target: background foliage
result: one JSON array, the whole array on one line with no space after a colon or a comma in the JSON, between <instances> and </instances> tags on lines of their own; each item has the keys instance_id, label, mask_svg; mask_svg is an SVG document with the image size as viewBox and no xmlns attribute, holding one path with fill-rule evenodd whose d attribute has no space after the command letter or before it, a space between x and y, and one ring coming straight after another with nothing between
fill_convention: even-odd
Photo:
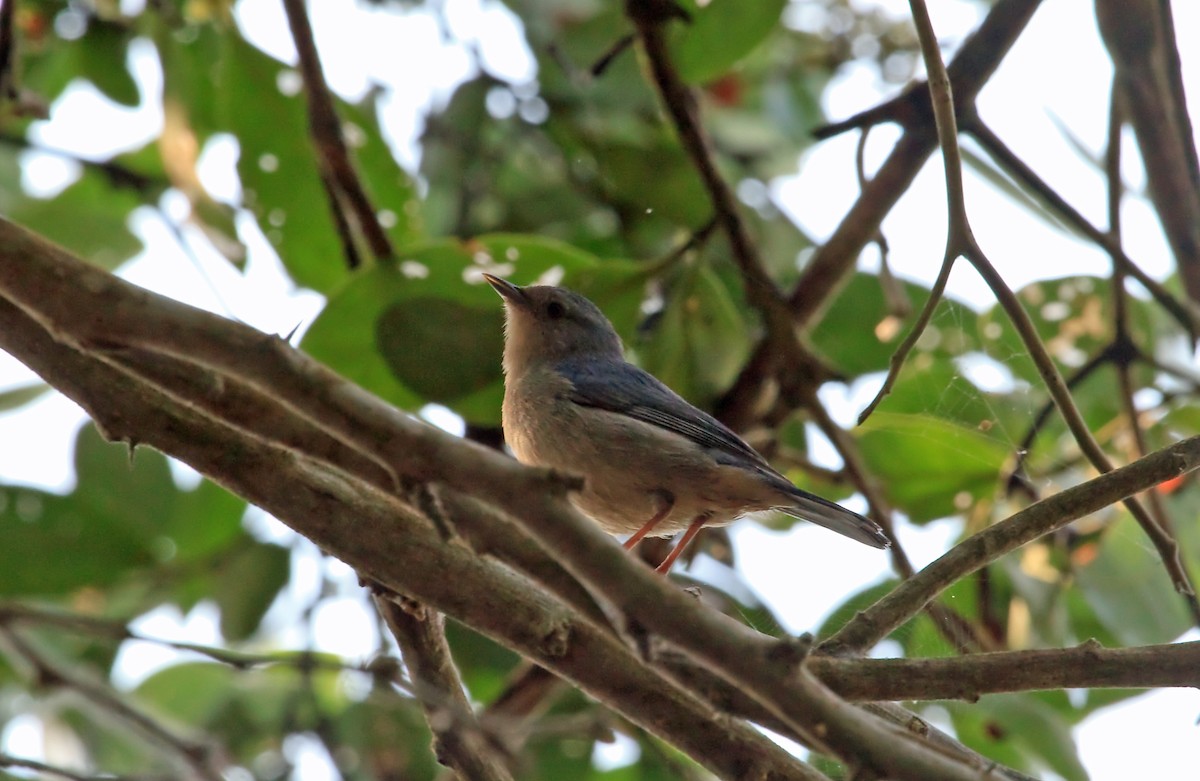
<instances>
[{"instance_id":1,"label":"background foliage","mask_svg":"<svg viewBox=\"0 0 1200 781\"><path fill-rule=\"evenodd\" d=\"M693 159L663 110L641 49L618 46L634 30L620 3L509 1L537 62L537 81L514 85L480 69L425 119L419 171L400 166L381 128L377 95L333 103L358 175L393 251L375 254L313 141L302 76L246 40L223 0L177 4L10 2L4 3L17 40L0 131L0 213L110 270L143 249L129 216L182 194L189 206L184 223L240 269L252 237L264 236L295 284L324 295L325 305L299 341L302 349L402 410L442 405L464 419L468 436L495 444L502 390L500 306L477 276L482 267L524 283L557 280L592 297L613 320L636 360L695 403L733 420L802 485L842 499L873 482L883 506L914 525L955 517L964 537L1093 472L1057 414L1037 418L1047 398L1042 379L1000 305L980 311L944 300L881 408L837 447L856 468L814 468L806 455L819 427L797 395L741 401L767 329ZM320 743L346 779L440 777L421 708L385 661L397 652L385 642L372 662L281 648L270 612L292 577L298 542L271 538L258 511L206 480L183 488L162 456L143 447L134 458L87 427L75 443L76 486L63 496L16 485L0 485L0 725L31 713L67 744L64 763L124 777L174 777L191 750L237 778L288 778L296 735ZM765 195L773 178L795 170L824 122L820 98L832 75L855 59L869 61L900 90L920 55L910 22L833 0L685 2L666 42L679 78L696 90L720 175L741 195L740 210L770 280L783 292L800 284L815 243ZM1196 621L1126 509L1114 506L991 564L944 595L965 631L922 614L894 633L889 650L910 657L1071 646L1093 638L1110 647L1171 642ZM1160 301L1102 275L1040 280L1017 292L1091 430L1118 464L1199 432L1189 335ZM701 775L683 754L573 691L533 718L512 760L520 779L669 779ZM971 703L940 703L962 743L1012 768L1086 779L1069 729L1136 690L995 694ZM36 115L80 79L118 105L161 104L162 131L139 149L82 163L77 181L47 197L23 185L22 154L37 146ZM877 271L853 271L806 329L806 344L832 382L880 377L930 289ZM204 601L219 611L221 640L114 696L120 706L87 693L108 678L131 621L163 605L187 612ZM519 658L453 622L449 642L472 700L484 706L500 695ZM1150 506L1175 529L1189 573L1200 559L1200 493L1185 481L1160 489ZM236 140L239 200L214 199L197 176L198 153L217 136ZM974 159L1019 202L1069 231L1079 227L989 158ZM607 771L593 763L593 748L616 730L637 741L637 762ZM815 634L825 637L896 584L891 579L850 597ZM134 45L162 70L162 94L140 94L129 69ZM746 595L727 539L717 531L698 548L730 566L724 590ZM781 632L766 606L729 596L723 606L767 632ZM303 620L339 594L330 579L307 605L274 608ZM18 409L46 390L38 384L0 394L0 409ZM130 726L130 713L143 713L173 737ZM378 2L382 13L408 13L422 3ZM978 366L997 366L1007 381L987 383ZM847 777L833 760L817 760L830 777ZM1165 288L1186 301L1186 286L1173 276ZM339 226L331 199L351 223Z\"/></svg>"}]
</instances>

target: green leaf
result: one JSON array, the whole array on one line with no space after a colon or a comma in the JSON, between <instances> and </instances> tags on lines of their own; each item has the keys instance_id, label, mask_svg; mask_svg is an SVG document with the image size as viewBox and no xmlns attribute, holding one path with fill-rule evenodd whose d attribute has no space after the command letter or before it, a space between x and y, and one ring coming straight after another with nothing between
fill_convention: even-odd
<instances>
[{"instance_id":1,"label":"green leaf","mask_svg":"<svg viewBox=\"0 0 1200 781\"><path fill-rule=\"evenodd\" d=\"M279 741L289 733L313 729L319 724L330 727L339 720L348 702L339 680L340 673L333 669L303 670L308 661L297 658L294 664L282 662L250 670L241 670L211 662L190 662L175 665L156 672L134 690L133 695L139 703L198 732L213 734L234 757L245 763L259 757L265 749L278 749ZM316 655L315 660L331 663L339 660L329 655Z\"/></svg>"},{"instance_id":2,"label":"green leaf","mask_svg":"<svg viewBox=\"0 0 1200 781\"><path fill-rule=\"evenodd\" d=\"M882 479L888 490L889 500L915 522L920 523L963 512L973 502L989 496L994 492L1002 468L1009 455L1009 447L980 432L931 415L890 413L876 411L857 431L862 453L870 470Z\"/></svg>"},{"instance_id":3,"label":"green leaf","mask_svg":"<svg viewBox=\"0 0 1200 781\"><path fill-rule=\"evenodd\" d=\"M76 496L59 496L27 488L1 487L0 492L0 536L5 542L0 548L0 596L64 594L82 586L104 586L118 581L129 568L145 566L155 561L148 540L122 518L109 515Z\"/></svg>"},{"instance_id":4,"label":"green leaf","mask_svg":"<svg viewBox=\"0 0 1200 781\"><path fill-rule=\"evenodd\" d=\"M206 480L194 491L179 491L164 456L146 447L138 448L131 462L128 446L104 442L92 425L82 427L75 446L76 489L64 496L23 488L0 487L0 535L7 543L0 547L0 594L59 595L83 587L128 586L127 591L109 591L108 606L115 610L139 611L168 600L186 607L208 593L208 571L201 567L170 570L174 561L194 563L221 553L247 538L240 522L246 503ZM153 587L147 587L148 570L157 571Z\"/></svg>"},{"instance_id":5,"label":"green leaf","mask_svg":"<svg viewBox=\"0 0 1200 781\"><path fill-rule=\"evenodd\" d=\"M898 581L894 579L887 579L879 583L869 586L847 598L843 603L834 609L816 632L816 640L821 641L827 639L845 626L855 615L878 601L892 591L898 585ZM904 631L902 627L896 631Z\"/></svg>"},{"instance_id":6,"label":"green leaf","mask_svg":"<svg viewBox=\"0 0 1200 781\"><path fill-rule=\"evenodd\" d=\"M1180 636L1191 624L1183 599L1175 591L1159 557L1135 521L1125 512L1121 512L1119 519L1103 532L1098 554L1089 564L1077 570L1078 584L1096 615L1121 644L1128 646L1170 642Z\"/></svg>"},{"instance_id":7,"label":"green leaf","mask_svg":"<svg viewBox=\"0 0 1200 781\"><path fill-rule=\"evenodd\" d=\"M889 322L887 328L880 328L881 322L891 317L878 275L855 273L811 334L814 345L848 376L853 377L872 372L885 371L892 355L911 327L929 294L929 289L913 283L899 282L899 286L911 304L912 312L900 322ZM913 363L923 352L939 356L959 356L979 346L976 329L978 315L960 303L952 300L942 300L923 336L908 362Z\"/></svg>"},{"instance_id":8,"label":"green leaf","mask_svg":"<svg viewBox=\"0 0 1200 781\"><path fill-rule=\"evenodd\" d=\"M290 573L290 551L280 546L255 542L235 552L215 575L211 594L221 609L221 628L223 636L230 641L244 640L254 633L279 592L287 585Z\"/></svg>"},{"instance_id":9,"label":"green leaf","mask_svg":"<svg viewBox=\"0 0 1200 781\"><path fill-rule=\"evenodd\" d=\"M596 166L607 194L629 211L631 219L659 217L682 225L698 227L708 221L712 210L701 179L690 160L677 143L666 139L656 139L650 143L634 143L616 140L592 145Z\"/></svg>"},{"instance_id":10,"label":"green leaf","mask_svg":"<svg viewBox=\"0 0 1200 781\"><path fill-rule=\"evenodd\" d=\"M330 726L336 732L337 745L356 755L372 772L342 777L364 781L375 778L390 778L408 781L435 781L445 769L438 764L431 749L431 736L424 716L414 700L397 697L392 692L375 690L365 701L349 703ZM522 777L526 767L522 763Z\"/></svg>"},{"instance_id":11,"label":"green leaf","mask_svg":"<svg viewBox=\"0 0 1200 781\"><path fill-rule=\"evenodd\" d=\"M26 405L39 398L52 388L44 382L35 382L20 386L4 391L0 391L0 411L10 411Z\"/></svg>"},{"instance_id":12,"label":"green leaf","mask_svg":"<svg viewBox=\"0 0 1200 781\"><path fill-rule=\"evenodd\" d=\"M181 493L174 504L172 514L164 520L163 533L170 537L176 548L176 560L183 562L194 562L228 549L245 536L242 521L247 505L246 501L208 480L202 480L195 490Z\"/></svg>"},{"instance_id":13,"label":"green leaf","mask_svg":"<svg viewBox=\"0 0 1200 781\"><path fill-rule=\"evenodd\" d=\"M126 66L126 55L127 45L132 33L128 27L94 17L88 21L87 34L76 44L80 47L81 71L107 98L121 105L133 108L139 104L139 94L136 83Z\"/></svg>"},{"instance_id":14,"label":"green leaf","mask_svg":"<svg viewBox=\"0 0 1200 781\"><path fill-rule=\"evenodd\" d=\"M170 514L176 490L162 455L144 448L132 465L125 447L105 444L90 424L80 429L75 454L78 486L70 495L60 496L25 488L0 488L0 537L6 541L0 548L0 594L61 594L83 586L102 586L120 581L130 568L152 565L160 555L158 524L161 518Z\"/></svg>"},{"instance_id":15,"label":"green leaf","mask_svg":"<svg viewBox=\"0 0 1200 781\"><path fill-rule=\"evenodd\" d=\"M1080 761L1068 724L1057 711L1035 696L1027 694L1000 694L985 696L976 704L944 703L952 716L956 734L965 744L1006 765L1027 771L1047 768L1068 781L1087 781L1088 776Z\"/></svg>"},{"instance_id":16,"label":"green leaf","mask_svg":"<svg viewBox=\"0 0 1200 781\"><path fill-rule=\"evenodd\" d=\"M749 327L729 290L709 265L700 263L686 265L667 295L665 305L645 340L638 343L637 351L643 367L683 396L699 406L708 406L733 383L752 350Z\"/></svg>"},{"instance_id":17,"label":"green leaf","mask_svg":"<svg viewBox=\"0 0 1200 781\"><path fill-rule=\"evenodd\" d=\"M6 218L59 244L104 269L113 270L143 249L143 243L127 227L130 212L141 203L140 197L131 189L113 186L98 174L86 172L80 178L57 195L48 199L21 197L9 208Z\"/></svg>"},{"instance_id":18,"label":"green leaf","mask_svg":"<svg viewBox=\"0 0 1200 781\"><path fill-rule=\"evenodd\" d=\"M422 237L420 202L415 182L398 163L384 139L375 103L369 98L357 105L338 100L337 110L342 121L347 144L352 154L354 163L382 223L394 247L408 246Z\"/></svg>"},{"instance_id":19,"label":"green leaf","mask_svg":"<svg viewBox=\"0 0 1200 781\"><path fill-rule=\"evenodd\" d=\"M294 279L300 284L327 294L349 277L344 252L331 216L329 200L321 179L298 75L293 68L270 57L237 36L228 33L215 42L206 34L191 44L161 43L160 48L177 48L163 59L171 62L170 93L187 106L189 119L203 132L232 131L241 147L237 167L242 183L245 202ZM372 94L359 107L336 100L336 107L353 163L394 244L410 243L419 233L415 185L396 162L382 136ZM215 110L187 91L197 71L216 70L216 90L203 90L215 103ZM215 64L194 61L206 57L215 57Z\"/></svg>"},{"instance_id":20,"label":"green leaf","mask_svg":"<svg viewBox=\"0 0 1200 781\"><path fill-rule=\"evenodd\" d=\"M520 657L481 634L453 620L448 620L445 627L446 637L454 652L455 662L459 667L466 687L472 699L478 702L491 702L503 691L520 661Z\"/></svg>"},{"instance_id":21,"label":"green leaf","mask_svg":"<svg viewBox=\"0 0 1200 781\"><path fill-rule=\"evenodd\" d=\"M691 23L678 25L678 33L671 45L672 58L682 78L689 83L697 84L709 81L725 72L762 42L778 25L786 0L764 0L748 3L737 0L712 0L695 11Z\"/></svg>"},{"instance_id":22,"label":"green leaf","mask_svg":"<svg viewBox=\"0 0 1200 781\"><path fill-rule=\"evenodd\" d=\"M282 92L280 84L300 79L293 69L259 51L236 35L223 36L224 46L216 65L221 125L235 134L241 151L236 167L243 186L244 203L257 218L260 226L296 283L326 293L347 279L347 266L316 163L316 152L308 136L308 120L301 90Z\"/></svg>"},{"instance_id":23,"label":"green leaf","mask_svg":"<svg viewBox=\"0 0 1200 781\"><path fill-rule=\"evenodd\" d=\"M501 370L503 309L501 300L479 275L484 269L507 277L519 284L528 284L549 273L591 296L614 317L619 331L630 333L641 297L641 270L633 264L601 260L567 245L540 237L499 234L464 242L444 240L411 247L401 252L398 264L383 264L355 275L351 282L333 295L302 341L303 349L353 381L400 408L415 410L432 401L447 405L473 423L498 424L502 392Z\"/></svg>"},{"instance_id":24,"label":"green leaf","mask_svg":"<svg viewBox=\"0 0 1200 781\"><path fill-rule=\"evenodd\" d=\"M153 674L141 683L132 693L137 699L154 707L156 711L188 724L201 725L211 723L228 701L237 694L239 687L250 676L240 674L229 666L211 662L188 662L167 667Z\"/></svg>"}]
</instances>

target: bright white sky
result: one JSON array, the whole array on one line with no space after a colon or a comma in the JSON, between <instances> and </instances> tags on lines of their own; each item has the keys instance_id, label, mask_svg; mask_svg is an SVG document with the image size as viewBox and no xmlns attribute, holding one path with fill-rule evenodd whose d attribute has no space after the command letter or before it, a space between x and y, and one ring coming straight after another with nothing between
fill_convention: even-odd
<instances>
[{"instance_id":1,"label":"bright white sky","mask_svg":"<svg viewBox=\"0 0 1200 781\"><path fill-rule=\"evenodd\" d=\"M373 83L386 87L381 112L399 159L412 170L419 156L415 143L425 111L446 99L455 85L474 71L465 45L476 47L486 68L499 77L519 83L536 78L535 64L521 42L519 23L495 0L445 0L452 42L426 13L388 14L351 0L325 0L310 5L330 86L347 97L359 97ZM1047 0L979 100L981 114L1020 155L1095 223L1104 225L1103 182L1093 166L1081 159L1055 124L1057 118L1092 152L1103 150L1111 66L1095 29L1092 5L1071 0ZM248 271L239 275L200 242L192 241L198 263L186 256L154 210L142 209L132 223L150 249L121 273L138 284L280 334L310 320L322 304L318 295L293 291L251 219L239 224L251 252ZM772 604L790 631L812 630L848 594L887 575L887 560L880 554L804 524L784 534L744 521L732 529L743 571L757 593ZM1200 694L1194 690L1167 690L1142 697L1092 718L1076 731L1083 760L1095 781L1115 781L1138 777L1178 777L1195 763ZM294 558L296 581L269 617L279 643L306 644L351 657L366 657L376 648L375 627L350 570L319 559L309 545ZM1014 288L1037 278L1106 270L1102 254L1041 223L968 173L967 201L978 240ZM84 415L71 403L53 395L18 413L0 417L0 441L22 445L0 449L0 480L62 490L71 487L70 445ZM109 105L90 86L75 86L54 106L51 119L37 129L42 144L84 156L108 155L116 145L138 146L158 134L162 119L154 101L135 111ZM802 226L818 237L827 236L857 197L852 171L855 139L848 135L818 145L805 159L802 174L774 183L774 195ZM936 275L946 231L941 161L934 159L883 225L892 250L891 267L902 276L928 282ZM1142 200L1128 198L1122 216L1130 255L1159 279L1171 271L1170 257L1154 216ZM295 58L280 0L240 0L236 14L249 39L270 53L291 62ZM827 93L826 113L837 119L874 104L891 92L868 66L849 66ZM215 610L203 604L185 618L160 610L140 621L142 632L171 639L217 643ZM1190 105L1199 106L1200 3L1174 3ZM202 159L202 178L216 197L236 197L236 144L227 138L211 141ZM929 0L934 24L942 41L954 48L979 20L980 4L955 0ZM55 192L78 174L74 167L51 155L29 154L25 162L26 181L40 192ZM947 523L901 530L903 542L918 566L944 552L956 529ZM119 659L118 679L129 686L178 657L159 648L130 644ZM326 602L317 613L311 638L295 628L294 611L313 597L323 567L342 584L343 598ZM287 747L304 781L332 778L328 759L315 743L300 739ZM41 726L25 717L0 736L0 747L22 756L40 756ZM876 387L862 382L849 389L826 388L824 397L847 426ZM971 270L962 263L949 284L952 295L981 307L992 298ZM146 44L131 51L130 62L144 94L156 95L162 78ZM34 379L24 367L0 352L0 389ZM885 128L873 132L867 163L882 161L896 135ZM1132 142L1124 159L1126 180L1137 189L1143 179ZM291 540L290 533L270 519L257 518L253 527L267 537ZM883 6L896 15L908 14L904 0L856 1L856 7ZM608 764L629 761L623 743L600 754ZM181 198L166 196L163 209L178 220L186 208ZM700 560L695 574L723 581L719 566Z\"/></svg>"}]
</instances>

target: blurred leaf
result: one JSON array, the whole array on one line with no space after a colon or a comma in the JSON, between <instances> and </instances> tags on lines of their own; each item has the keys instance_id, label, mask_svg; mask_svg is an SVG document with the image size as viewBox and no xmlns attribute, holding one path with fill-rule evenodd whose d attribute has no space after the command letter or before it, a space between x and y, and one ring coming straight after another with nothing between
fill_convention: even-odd
<instances>
[{"instance_id":1,"label":"blurred leaf","mask_svg":"<svg viewBox=\"0 0 1200 781\"><path fill-rule=\"evenodd\" d=\"M125 187L113 187L94 172L85 172L79 179L54 197L47 199L25 197L15 202L5 217L59 244L104 269L113 270L143 249L143 243L127 227L130 211L142 203L137 194Z\"/></svg>"},{"instance_id":2,"label":"blurred leaf","mask_svg":"<svg viewBox=\"0 0 1200 781\"><path fill-rule=\"evenodd\" d=\"M132 692L138 699L154 707L157 712L170 716L184 723L198 726L211 723L215 715L221 711L229 699L237 694L239 685L248 682L249 675L242 675L229 666L211 662L187 662L166 667L150 676Z\"/></svg>"},{"instance_id":3,"label":"blurred leaf","mask_svg":"<svg viewBox=\"0 0 1200 781\"><path fill-rule=\"evenodd\" d=\"M143 448L133 466L129 464L124 447L104 444L92 426L83 427L76 445L77 489L66 497L26 488L0 488L0 535L6 542L0 549L0 595L60 594L85 585L102 586L123 579L129 568L148 566L156 561L154 525L169 512L175 489L163 456ZM85 555L64 556L63 551L78 551Z\"/></svg>"},{"instance_id":4,"label":"blurred leaf","mask_svg":"<svg viewBox=\"0 0 1200 781\"><path fill-rule=\"evenodd\" d=\"M886 370L892 355L909 331L929 293L927 288L913 283L899 282L913 306L913 310L904 320L896 320L888 309L878 276L855 272L811 334L814 345L849 377ZM932 320L917 348L910 356L909 363L915 362L923 352L937 356L961 355L978 345L976 326L977 315L961 303L947 299L940 302Z\"/></svg>"},{"instance_id":5,"label":"blurred leaf","mask_svg":"<svg viewBox=\"0 0 1200 781\"><path fill-rule=\"evenodd\" d=\"M376 105L370 96L358 105L338 101L337 110L343 123L343 131L355 165L380 220L395 247L411 244L421 238L420 207L416 185L408 173L401 168L384 138Z\"/></svg>"},{"instance_id":6,"label":"blurred leaf","mask_svg":"<svg viewBox=\"0 0 1200 781\"><path fill-rule=\"evenodd\" d=\"M544 274L565 275L562 283L571 286L577 275L584 292L596 294L596 301L616 319L619 331L630 332L633 325L624 319L633 315L641 298L640 271L632 264L605 262L564 244L533 236L493 235L462 242L447 239L403 249L397 264L383 264L355 275L351 282L333 295L302 341L302 348L343 375L399 407L415 411L428 402L444 403L473 423L498 424L502 392L501 370L503 309L501 300L479 275L484 269L505 276L522 285L535 281Z\"/></svg>"},{"instance_id":7,"label":"blurred leaf","mask_svg":"<svg viewBox=\"0 0 1200 781\"><path fill-rule=\"evenodd\" d=\"M709 265L701 263L687 264L671 285L662 311L657 315L647 336L638 343L637 350L642 366L680 394L699 406L708 406L733 383L751 351L749 328L730 292Z\"/></svg>"},{"instance_id":8,"label":"blurred leaf","mask_svg":"<svg viewBox=\"0 0 1200 781\"><path fill-rule=\"evenodd\" d=\"M892 591L898 584L897 580L889 578L879 583L871 585L852 595L832 611L815 633L816 639L822 641L830 637L838 631L858 613L875 603ZM896 632L903 632L905 627L900 627Z\"/></svg>"},{"instance_id":9,"label":"blurred leaf","mask_svg":"<svg viewBox=\"0 0 1200 781\"><path fill-rule=\"evenodd\" d=\"M94 709L72 705L78 700L68 699L54 713L38 715L46 724L48 733L69 741L76 739L91 762L106 768L105 773L121 777L137 776L171 778L178 774L178 767L156 746L147 742L142 736L130 729L124 721L116 718L96 718ZM25 774L21 779L29 779Z\"/></svg>"},{"instance_id":10,"label":"blurred leaf","mask_svg":"<svg viewBox=\"0 0 1200 781\"><path fill-rule=\"evenodd\" d=\"M1077 570L1078 584L1098 617L1122 645L1129 646L1170 642L1187 630L1191 624L1184 601L1175 591L1156 552L1134 520L1125 512L1121 512L1117 521L1104 531L1098 554L1090 563Z\"/></svg>"},{"instance_id":11,"label":"blurred leaf","mask_svg":"<svg viewBox=\"0 0 1200 781\"><path fill-rule=\"evenodd\" d=\"M50 386L43 382L36 382L20 386L4 391L0 391L0 412L10 411L26 405L39 398L47 392L51 390Z\"/></svg>"},{"instance_id":12,"label":"blurred leaf","mask_svg":"<svg viewBox=\"0 0 1200 781\"><path fill-rule=\"evenodd\" d=\"M671 49L673 61L685 81L695 84L707 82L731 68L735 63L757 46L776 28L787 0L764 0L760 2L746 3L735 0L713 0L694 11L691 23L677 25L678 33L674 38Z\"/></svg>"},{"instance_id":13,"label":"blurred leaf","mask_svg":"<svg viewBox=\"0 0 1200 781\"><path fill-rule=\"evenodd\" d=\"M181 570L172 590L164 569L177 559L193 562L218 553L239 540L248 541L240 524L246 503L205 480L194 491L180 491L175 484L164 456L146 447L138 448L131 463L126 445L105 443L91 424L80 429L75 448L76 489L62 496L26 488L0 487L0 534L7 543L0 547L0 595L63 595L84 586L101 587L128 583L138 594L131 603L121 602L121 610L135 611L183 596L187 582L200 589L200 581ZM158 571L157 583L135 586L149 571ZM110 591L108 598L115 608L120 594Z\"/></svg>"},{"instance_id":14,"label":"blurred leaf","mask_svg":"<svg viewBox=\"0 0 1200 781\"><path fill-rule=\"evenodd\" d=\"M149 565L154 559L146 540L120 516L112 517L71 496L62 497L28 488L0 487L0 534L6 542L0 549L0 596L62 594L82 586L102 586L116 582L129 568ZM63 551L86 551L86 555L63 556Z\"/></svg>"},{"instance_id":15,"label":"blurred leaf","mask_svg":"<svg viewBox=\"0 0 1200 781\"><path fill-rule=\"evenodd\" d=\"M80 48L82 73L109 99L123 106L134 107L139 104L139 94L136 83L126 66L126 49L132 32L124 26L93 17L88 23L87 32L77 44Z\"/></svg>"},{"instance_id":16,"label":"blurred leaf","mask_svg":"<svg viewBox=\"0 0 1200 781\"><path fill-rule=\"evenodd\" d=\"M710 218L712 210L699 175L683 150L675 143L664 140L648 145L617 141L594 144L592 149L603 184L610 198L624 205L631 213L634 220L648 215L664 218L678 224L698 228ZM647 165L647 160L653 160L653 165Z\"/></svg>"},{"instance_id":17,"label":"blurred leaf","mask_svg":"<svg viewBox=\"0 0 1200 781\"><path fill-rule=\"evenodd\" d=\"M447 620L445 630L447 639L454 651L455 661L459 667L465 685L472 699L479 702L491 702L500 694L521 661L520 657L479 633L453 620Z\"/></svg>"},{"instance_id":18,"label":"blurred leaf","mask_svg":"<svg viewBox=\"0 0 1200 781\"><path fill-rule=\"evenodd\" d=\"M496 357L502 353L502 314L494 307L488 310L468 307L451 300L430 297L406 299L386 309L376 322L375 344L397 380L427 401L448 404L488 386L496 381ZM446 370L431 371L437 356L456 356L457 360L446 363Z\"/></svg>"},{"instance_id":19,"label":"blurred leaf","mask_svg":"<svg viewBox=\"0 0 1200 781\"><path fill-rule=\"evenodd\" d=\"M1030 772L1046 767L1067 781L1087 781L1088 776L1081 763L1068 725L1058 713L1034 696L1027 694L1000 694L984 696L975 704L943 703L952 716L956 734L966 745L995 760L1011 767Z\"/></svg>"},{"instance_id":20,"label":"blurred leaf","mask_svg":"<svg viewBox=\"0 0 1200 781\"><path fill-rule=\"evenodd\" d=\"M871 472L884 480L890 501L918 524L958 513L975 501L991 495L995 490L1001 469L1009 455L1009 448L984 434L931 415L890 413L877 411L856 431L863 455Z\"/></svg>"},{"instance_id":21,"label":"blurred leaf","mask_svg":"<svg viewBox=\"0 0 1200 781\"><path fill-rule=\"evenodd\" d=\"M186 662L166 667L147 678L132 692L137 700L151 707L157 713L189 726L192 730L213 735L243 764L255 759L267 748L279 749L281 738L290 730L301 731L315 729L322 719L336 720L348 703L336 670L323 669L301 672L305 662L298 658L295 665L280 663L250 670L240 670L212 662ZM320 655L327 661L337 661L332 657Z\"/></svg>"},{"instance_id":22,"label":"blurred leaf","mask_svg":"<svg viewBox=\"0 0 1200 781\"><path fill-rule=\"evenodd\" d=\"M1011 178L990 159L979 155L969 146L963 145L962 150L963 159L971 169L980 175L1013 202L1035 217L1052 227L1076 238L1088 240L1087 236L1072 223L1059 216L1046 199L1038 192L1025 187L1023 183Z\"/></svg>"},{"instance_id":23,"label":"blurred leaf","mask_svg":"<svg viewBox=\"0 0 1200 781\"><path fill-rule=\"evenodd\" d=\"M245 534L241 522L247 506L247 502L208 480L202 480L196 489L180 494L169 517L165 518L163 533L171 538L176 548L176 559L186 562L194 561L226 550Z\"/></svg>"},{"instance_id":24,"label":"blurred leaf","mask_svg":"<svg viewBox=\"0 0 1200 781\"><path fill-rule=\"evenodd\" d=\"M406 781L434 781L444 768L438 764L431 749L431 736L424 717L414 700L398 698L393 692L376 690L364 701L349 703L333 725L340 745L360 759L359 775L342 775L348 780L402 779Z\"/></svg>"},{"instance_id":25,"label":"blurred leaf","mask_svg":"<svg viewBox=\"0 0 1200 781\"><path fill-rule=\"evenodd\" d=\"M254 543L238 550L223 565L214 577L211 594L220 607L222 635L229 641L244 640L254 633L279 592L287 585L290 574L290 552L285 548L272 544Z\"/></svg>"},{"instance_id":26,"label":"blurred leaf","mask_svg":"<svg viewBox=\"0 0 1200 781\"><path fill-rule=\"evenodd\" d=\"M332 220L308 132L308 122L298 73L235 36L225 36L223 50L216 64L221 124L235 134L240 148L237 170L242 183L244 200L296 283L327 293L347 278L346 261ZM296 85L285 93L282 89L290 82Z\"/></svg>"}]
</instances>

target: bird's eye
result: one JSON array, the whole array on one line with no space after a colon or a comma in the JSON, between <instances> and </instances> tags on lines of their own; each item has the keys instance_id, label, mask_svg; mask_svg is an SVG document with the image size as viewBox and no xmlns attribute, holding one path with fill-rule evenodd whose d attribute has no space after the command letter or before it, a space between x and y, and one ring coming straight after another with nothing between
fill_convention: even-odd
<instances>
[{"instance_id":1,"label":"bird's eye","mask_svg":"<svg viewBox=\"0 0 1200 781\"><path fill-rule=\"evenodd\" d=\"M566 311L564 305L557 301L550 301L546 307L546 313L549 318L554 319L560 319L565 315Z\"/></svg>"}]
</instances>

